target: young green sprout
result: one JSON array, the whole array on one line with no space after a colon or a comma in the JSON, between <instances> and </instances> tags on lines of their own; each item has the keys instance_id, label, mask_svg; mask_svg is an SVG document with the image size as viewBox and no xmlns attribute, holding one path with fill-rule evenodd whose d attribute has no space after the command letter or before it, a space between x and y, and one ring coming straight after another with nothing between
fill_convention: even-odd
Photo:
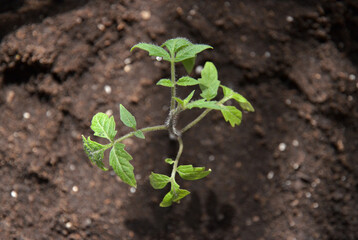
<instances>
[{"instance_id":1,"label":"young green sprout","mask_svg":"<svg viewBox=\"0 0 358 240\"><path fill-rule=\"evenodd\" d=\"M206 170L205 167L193 167L193 165L179 165L179 161L183 151L183 144L182 135L187 131L198 123L212 110L216 110L221 112L225 120L233 127L240 125L242 118L242 112L234 106L225 105L226 102L231 99L235 100L241 108L246 111L253 112L254 108L243 96L229 88L220 84L216 67L212 62L206 62L201 72L201 76L198 80L186 75L176 80L175 69L175 64L181 62L189 75L194 66L197 54L213 47L203 44L194 44L184 38L177 38L168 40L160 46L146 43L140 43L132 47L131 51L137 48L147 51L149 55L169 62L171 69L171 76L167 79L160 79L157 84L171 89L170 109L167 118L163 125L151 126L152 127L137 128L136 118L122 105L119 106L121 123L133 130L123 136L116 138L116 125L113 116L109 117L104 113L98 113L92 118L91 127L95 136L108 139L109 144L103 145L83 136L83 143L85 151L91 161L104 171L108 170L103 163L104 153L107 149L111 149L109 157L109 164L122 181L133 187L137 186L133 167L130 162L133 158L125 149L124 140L134 136L141 139L145 139L145 134L154 131L164 130L169 132L170 137L178 141L179 147L175 160L170 158L165 159L166 163L172 165L172 171L170 175L166 175L152 172L149 178L151 186L155 189L162 189L170 184L170 190L164 197L159 206L164 207L171 206L173 202L179 203L181 199L191 193L187 190L181 189L176 180L177 173L183 180L196 180L201 179L210 174L211 170ZM181 112L189 110L195 108L204 109L202 113L182 128L178 130L176 120ZM186 98L179 98L176 94L176 87L189 87L199 85L201 98L197 100L192 100L195 92L194 90ZM223 97L219 100L214 100L217 96L220 87L223 92Z\"/></svg>"}]
</instances>

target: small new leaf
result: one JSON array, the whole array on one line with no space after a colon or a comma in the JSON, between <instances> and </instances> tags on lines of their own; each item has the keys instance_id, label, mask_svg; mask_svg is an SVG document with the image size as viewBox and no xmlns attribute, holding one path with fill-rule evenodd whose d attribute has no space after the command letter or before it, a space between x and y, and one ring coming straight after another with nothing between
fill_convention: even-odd
<instances>
[{"instance_id":1,"label":"small new leaf","mask_svg":"<svg viewBox=\"0 0 358 240\"><path fill-rule=\"evenodd\" d=\"M221 106L217 104L217 101L207 101L204 99L201 99L194 101L190 103L185 107L189 109L196 108L206 108L210 109L221 110L222 108Z\"/></svg>"},{"instance_id":2,"label":"small new leaf","mask_svg":"<svg viewBox=\"0 0 358 240\"><path fill-rule=\"evenodd\" d=\"M153 171L149 177L151 186L155 189L161 189L165 187L170 181L170 177L162 174L153 173Z\"/></svg>"},{"instance_id":3,"label":"small new leaf","mask_svg":"<svg viewBox=\"0 0 358 240\"><path fill-rule=\"evenodd\" d=\"M126 126L134 129L135 131L136 129L136 121L134 116L121 104L120 105L120 118L124 125L126 125Z\"/></svg>"},{"instance_id":4,"label":"small new leaf","mask_svg":"<svg viewBox=\"0 0 358 240\"><path fill-rule=\"evenodd\" d=\"M195 92L195 90L194 90L183 100L184 102L185 107L191 100Z\"/></svg>"},{"instance_id":5,"label":"small new leaf","mask_svg":"<svg viewBox=\"0 0 358 240\"><path fill-rule=\"evenodd\" d=\"M193 44L190 41L185 38L182 38L178 37L180 38L171 39L167 40L163 45L162 43L162 47L166 46L172 56L174 56L177 51L182 48Z\"/></svg>"},{"instance_id":6,"label":"small new leaf","mask_svg":"<svg viewBox=\"0 0 358 240\"><path fill-rule=\"evenodd\" d=\"M167 87L174 87L174 86L173 82L169 79L162 79L158 81L156 85L159 85Z\"/></svg>"},{"instance_id":7,"label":"small new leaf","mask_svg":"<svg viewBox=\"0 0 358 240\"><path fill-rule=\"evenodd\" d=\"M175 162L170 158L166 158L165 161L167 163L171 165Z\"/></svg>"},{"instance_id":8,"label":"small new leaf","mask_svg":"<svg viewBox=\"0 0 358 240\"><path fill-rule=\"evenodd\" d=\"M115 143L110 153L109 162L116 174L120 177L122 181L128 184L133 187L136 187L136 180L133 172L134 168L130 163L129 161L132 160L132 156L127 152L124 150L125 145L120 143Z\"/></svg>"},{"instance_id":9,"label":"small new leaf","mask_svg":"<svg viewBox=\"0 0 358 240\"><path fill-rule=\"evenodd\" d=\"M210 100L216 97L218 89L220 85L220 81L218 79L218 75L217 70L215 66L212 62L206 62L203 69L201 73L201 77L202 78L198 79L200 88L202 92L201 96L207 100Z\"/></svg>"},{"instance_id":10,"label":"small new leaf","mask_svg":"<svg viewBox=\"0 0 358 240\"><path fill-rule=\"evenodd\" d=\"M97 113L92 119L91 125L91 129L94 131L94 135L99 137L106 138L112 142L117 132L115 129L115 123L113 115L109 118L107 114L103 113Z\"/></svg>"},{"instance_id":11,"label":"small new leaf","mask_svg":"<svg viewBox=\"0 0 358 240\"><path fill-rule=\"evenodd\" d=\"M172 202L176 202L179 203L181 199L185 197L191 193L187 190L183 189L178 189L176 193L174 194L173 195Z\"/></svg>"},{"instance_id":12,"label":"small new leaf","mask_svg":"<svg viewBox=\"0 0 358 240\"><path fill-rule=\"evenodd\" d=\"M180 105L184 110L185 107L184 100L180 99L181 98L174 97L175 101L179 104L180 104Z\"/></svg>"},{"instance_id":13,"label":"small new leaf","mask_svg":"<svg viewBox=\"0 0 358 240\"><path fill-rule=\"evenodd\" d=\"M235 92L231 89L225 86L221 85L219 86L221 86L223 90L224 96L225 97L229 99L233 99L238 102L241 108L245 110L250 112L254 112L255 111L253 107L247 99L245 98L240 94Z\"/></svg>"},{"instance_id":14,"label":"small new leaf","mask_svg":"<svg viewBox=\"0 0 358 240\"><path fill-rule=\"evenodd\" d=\"M91 140L89 136L87 140L82 134L83 144L85 152L92 163L96 164L99 168L105 171L109 170L104 166L103 162L104 155L104 151L110 147L111 146L103 145Z\"/></svg>"},{"instance_id":15,"label":"small new leaf","mask_svg":"<svg viewBox=\"0 0 358 240\"><path fill-rule=\"evenodd\" d=\"M191 165L182 165L177 168L177 172L179 173L180 177L186 180L196 180L201 179L205 177L210 174L211 170L205 170L205 167L194 167Z\"/></svg>"},{"instance_id":16,"label":"small new leaf","mask_svg":"<svg viewBox=\"0 0 358 240\"><path fill-rule=\"evenodd\" d=\"M170 56L168 52L164 49L163 48L152 44L144 43L140 43L133 46L130 51L134 50L135 48L139 48L143 50L148 51L148 52L150 56L161 57L165 60L168 61L170 61Z\"/></svg>"},{"instance_id":17,"label":"small new leaf","mask_svg":"<svg viewBox=\"0 0 358 240\"><path fill-rule=\"evenodd\" d=\"M222 114L227 122L230 122L231 126L234 127L236 126L234 125L240 125L242 117L242 112L235 107L233 106L226 106L221 110Z\"/></svg>"},{"instance_id":18,"label":"small new leaf","mask_svg":"<svg viewBox=\"0 0 358 240\"><path fill-rule=\"evenodd\" d=\"M188 74L192 74L191 73L195 65L196 57L192 57L194 58L190 58L182 61L182 63L185 69Z\"/></svg>"},{"instance_id":19,"label":"small new leaf","mask_svg":"<svg viewBox=\"0 0 358 240\"><path fill-rule=\"evenodd\" d=\"M185 77L181 77L179 80L178 78L177 85L182 86L193 86L199 84L198 80L195 79L188 76L183 76Z\"/></svg>"},{"instance_id":20,"label":"small new leaf","mask_svg":"<svg viewBox=\"0 0 358 240\"><path fill-rule=\"evenodd\" d=\"M207 49L212 49L212 47L208 45L202 44L194 44L190 45L180 49L177 53L175 58L175 62L181 62L184 60L189 59L194 57L199 53Z\"/></svg>"},{"instance_id":21,"label":"small new leaf","mask_svg":"<svg viewBox=\"0 0 358 240\"><path fill-rule=\"evenodd\" d=\"M164 197L161 203L160 202L160 207L168 207L172 205L173 199L173 195L171 191L167 193Z\"/></svg>"},{"instance_id":22,"label":"small new leaf","mask_svg":"<svg viewBox=\"0 0 358 240\"><path fill-rule=\"evenodd\" d=\"M134 132L134 134L137 138L144 139L145 139L145 137L142 131L140 130L138 130Z\"/></svg>"}]
</instances>

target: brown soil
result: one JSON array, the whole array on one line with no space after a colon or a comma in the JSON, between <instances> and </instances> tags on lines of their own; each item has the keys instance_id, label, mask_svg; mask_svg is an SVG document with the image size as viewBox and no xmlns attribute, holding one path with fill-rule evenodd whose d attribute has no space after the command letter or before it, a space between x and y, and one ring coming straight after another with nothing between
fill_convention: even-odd
<instances>
[{"instance_id":1,"label":"brown soil","mask_svg":"<svg viewBox=\"0 0 358 240\"><path fill-rule=\"evenodd\" d=\"M239 1L98 0L82 1L58 0L0 0L0 239L187 239L200 240L223 239L231 240L244 239L358 239L358 56L358 4L356 0L286 1L271 0ZM185 149L182 162L210 168L214 171L209 177L201 181L180 183L193 193L178 205L164 209L157 206L165 192L153 190L148 183L149 172L169 173L171 168L162 162L165 157L175 155L177 144L169 140L166 132L148 134L146 141L133 139L126 142L128 151L133 155L138 188L134 193L111 172L103 172L91 165L82 149L81 134L92 135L89 127L92 116L99 111L112 111L119 124L118 104L122 103L136 116L140 127L164 123L167 112L169 94L166 89L155 85L156 80L169 75L168 64L155 61L140 51L129 53L129 48L138 42L162 43L166 39L183 35L195 42L211 44L216 50L206 52L199 57L198 65L210 60L217 65L221 81L247 97L254 105L256 112L244 115L243 124L233 130L218 113L212 113L184 136ZM180 121L187 122L193 116L185 114ZM111 86L111 95L104 91L105 85ZM150 11L150 18L146 18L142 11ZM121 127L118 131L123 134L129 130ZM127 57L131 62L124 72Z\"/></svg>"}]
</instances>

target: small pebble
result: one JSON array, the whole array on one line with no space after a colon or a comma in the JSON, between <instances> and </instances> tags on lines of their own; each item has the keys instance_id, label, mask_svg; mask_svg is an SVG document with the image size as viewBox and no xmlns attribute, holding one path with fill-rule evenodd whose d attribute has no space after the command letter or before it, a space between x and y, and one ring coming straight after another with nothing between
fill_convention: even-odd
<instances>
[{"instance_id":1,"label":"small pebble","mask_svg":"<svg viewBox=\"0 0 358 240\"><path fill-rule=\"evenodd\" d=\"M349 95L347 99L349 100L347 101L351 101L349 102L353 101L353 96Z\"/></svg>"},{"instance_id":2,"label":"small pebble","mask_svg":"<svg viewBox=\"0 0 358 240\"><path fill-rule=\"evenodd\" d=\"M79 190L77 186L73 186L72 189L73 192L78 192L78 190Z\"/></svg>"},{"instance_id":3,"label":"small pebble","mask_svg":"<svg viewBox=\"0 0 358 240\"><path fill-rule=\"evenodd\" d=\"M195 9L191 9L189 12L189 15L194 16L196 14L196 10Z\"/></svg>"},{"instance_id":4,"label":"small pebble","mask_svg":"<svg viewBox=\"0 0 358 240\"><path fill-rule=\"evenodd\" d=\"M18 196L16 191L12 190L14 191L11 191L11 197L16 198L18 197L16 196Z\"/></svg>"},{"instance_id":5,"label":"small pebble","mask_svg":"<svg viewBox=\"0 0 358 240\"><path fill-rule=\"evenodd\" d=\"M291 181L289 180L288 180L284 183L288 186L292 185L291 184Z\"/></svg>"},{"instance_id":6,"label":"small pebble","mask_svg":"<svg viewBox=\"0 0 358 240\"><path fill-rule=\"evenodd\" d=\"M161 61L162 59L162 57L157 56L156 59L157 61Z\"/></svg>"},{"instance_id":7,"label":"small pebble","mask_svg":"<svg viewBox=\"0 0 358 240\"><path fill-rule=\"evenodd\" d=\"M130 58L126 58L125 60L124 58L124 64L127 65L131 64L131 59Z\"/></svg>"},{"instance_id":8,"label":"small pebble","mask_svg":"<svg viewBox=\"0 0 358 240\"><path fill-rule=\"evenodd\" d=\"M281 152L285 151L287 146L286 145L285 143L280 143L278 147L279 151L281 151Z\"/></svg>"},{"instance_id":9,"label":"small pebble","mask_svg":"<svg viewBox=\"0 0 358 240\"><path fill-rule=\"evenodd\" d=\"M97 27L100 31L104 31L105 29L105 25L103 24L98 24Z\"/></svg>"},{"instance_id":10,"label":"small pebble","mask_svg":"<svg viewBox=\"0 0 358 240\"><path fill-rule=\"evenodd\" d=\"M288 106L289 105L292 103L290 99L286 99L285 102Z\"/></svg>"},{"instance_id":11,"label":"small pebble","mask_svg":"<svg viewBox=\"0 0 358 240\"><path fill-rule=\"evenodd\" d=\"M254 216L252 219L253 222L259 222L260 221L260 217L258 216Z\"/></svg>"},{"instance_id":12,"label":"small pebble","mask_svg":"<svg viewBox=\"0 0 358 240\"><path fill-rule=\"evenodd\" d=\"M124 67L124 71L127 73L131 71L131 66L130 65L127 65Z\"/></svg>"},{"instance_id":13,"label":"small pebble","mask_svg":"<svg viewBox=\"0 0 358 240\"><path fill-rule=\"evenodd\" d=\"M306 198L311 198L312 194L310 192L306 192L305 194Z\"/></svg>"},{"instance_id":14,"label":"small pebble","mask_svg":"<svg viewBox=\"0 0 358 240\"><path fill-rule=\"evenodd\" d=\"M7 103L11 103L13 100L15 96L15 92L11 90L10 90L7 95L6 100Z\"/></svg>"},{"instance_id":15,"label":"small pebble","mask_svg":"<svg viewBox=\"0 0 358 240\"><path fill-rule=\"evenodd\" d=\"M109 117L113 115L113 110L109 109L105 112L108 117L109 115Z\"/></svg>"},{"instance_id":16,"label":"small pebble","mask_svg":"<svg viewBox=\"0 0 358 240\"><path fill-rule=\"evenodd\" d=\"M299 145L299 141L295 139L292 141L292 145L295 147L298 147Z\"/></svg>"},{"instance_id":17,"label":"small pebble","mask_svg":"<svg viewBox=\"0 0 358 240\"><path fill-rule=\"evenodd\" d=\"M313 202L312 207L316 209L317 207L318 209L319 205L318 203L314 203Z\"/></svg>"},{"instance_id":18,"label":"small pebble","mask_svg":"<svg viewBox=\"0 0 358 240\"><path fill-rule=\"evenodd\" d=\"M231 3L227 1L224 2L225 7L230 7L231 5Z\"/></svg>"},{"instance_id":19,"label":"small pebble","mask_svg":"<svg viewBox=\"0 0 358 240\"><path fill-rule=\"evenodd\" d=\"M293 22L294 18L291 16L287 16L286 19L287 22Z\"/></svg>"},{"instance_id":20,"label":"small pebble","mask_svg":"<svg viewBox=\"0 0 358 240\"><path fill-rule=\"evenodd\" d=\"M271 57L271 53L267 51L264 53L264 55L266 58L270 58Z\"/></svg>"},{"instance_id":21,"label":"small pebble","mask_svg":"<svg viewBox=\"0 0 358 240\"><path fill-rule=\"evenodd\" d=\"M24 113L23 114L23 118L25 119L29 119L31 115L29 114L31 113L26 112Z\"/></svg>"},{"instance_id":22,"label":"small pebble","mask_svg":"<svg viewBox=\"0 0 358 240\"><path fill-rule=\"evenodd\" d=\"M298 163L294 163L293 166L294 170L298 170L300 166Z\"/></svg>"},{"instance_id":23,"label":"small pebble","mask_svg":"<svg viewBox=\"0 0 358 240\"><path fill-rule=\"evenodd\" d=\"M46 115L47 117L51 117L52 115L52 113L49 109L47 112L46 110Z\"/></svg>"},{"instance_id":24,"label":"small pebble","mask_svg":"<svg viewBox=\"0 0 358 240\"><path fill-rule=\"evenodd\" d=\"M255 57L256 55L256 53L254 52L250 52L250 57Z\"/></svg>"},{"instance_id":25,"label":"small pebble","mask_svg":"<svg viewBox=\"0 0 358 240\"><path fill-rule=\"evenodd\" d=\"M203 66L199 65L195 68L195 73L197 74L201 74L202 69L203 71Z\"/></svg>"},{"instance_id":26,"label":"small pebble","mask_svg":"<svg viewBox=\"0 0 358 240\"><path fill-rule=\"evenodd\" d=\"M271 171L267 174L267 178L270 180L273 179L274 175L274 173L275 172Z\"/></svg>"},{"instance_id":27,"label":"small pebble","mask_svg":"<svg viewBox=\"0 0 358 240\"><path fill-rule=\"evenodd\" d=\"M211 161L211 162L215 160L215 156L214 155L210 155L209 157L209 161Z\"/></svg>"},{"instance_id":28,"label":"small pebble","mask_svg":"<svg viewBox=\"0 0 358 240\"><path fill-rule=\"evenodd\" d=\"M65 225L66 228L68 229L72 227L72 223L71 222L67 222Z\"/></svg>"},{"instance_id":29,"label":"small pebble","mask_svg":"<svg viewBox=\"0 0 358 240\"><path fill-rule=\"evenodd\" d=\"M348 78L350 78L348 79L352 81L356 80L356 76L354 74L350 74Z\"/></svg>"},{"instance_id":30,"label":"small pebble","mask_svg":"<svg viewBox=\"0 0 358 240\"><path fill-rule=\"evenodd\" d=\"M342 176L341 179L341 181L346 181L347 177L346 176Z\"/></svg>"},{"instance_id":31,"label":"small pebble","mask_svg":"<svg viewBox=\"0 0 358 240\"><path fill-rule=\"evenodd\" d=\"M151 12L149 11L144 10L143 12L142 10L140 14L142 19L145 20L149 20L151 17Z\"/></svg>"},{"instance_id":32,"label":"small pebble","mask_svg":"<svg viewBox=\"0 0 358 240\"><path fill-rule=\"evenodd\" d=\"M75 165L71 164L70 165L69 167L71 171L74 171L76 169Z\"/></svg>"},{"instance_id":33,"label":"small pebble","mask_svg":"<svg viewBox=\"0 0 358 240\"><path fill-rule=\"evenodd\" d=\"M110 86L109 85L105 85L104 88L104 89L107 94L110 94L112 90Z\"/></svg>"},{"instance_id":34,"label":"small pebble","mask_svg":"<svg viewBox=\"0 0 358 240\"><path fill-rule=\"evenodd\" d=\"M130 191L131 193L135 193L136 192L136 188L132 187L131 186Z\"/></svg>"}]
</instances>

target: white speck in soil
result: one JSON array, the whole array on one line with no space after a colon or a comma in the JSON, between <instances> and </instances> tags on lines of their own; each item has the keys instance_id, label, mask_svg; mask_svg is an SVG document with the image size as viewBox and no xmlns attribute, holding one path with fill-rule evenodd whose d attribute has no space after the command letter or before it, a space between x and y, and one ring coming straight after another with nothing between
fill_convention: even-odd
<instances>
[{"instance_id":1,"label":"white speck in soil","mask_svg":"<svg viewBox=\"0 0 358 240\"><path fill-rule=\"evenodd\" d=\"M295 19L291 16L287 16L286 19L287 22L293 22L294 20Z\"/></svg>"},{"instance_id":2,"label":"white speck in soil","mask_svg":"<svg viewBox=\"0 0 358 240\"><path fill-rule=\"evenodd\" d=\"M260 221L260 217L258 216L253 216L252 221L255 222L259 222Z\"/></svg>"},{"instance_id":3,"label":"white speck in soil","mask_svg":"<svg viewBox=\"0 0 358 240\"><path fill-rule=\"evenodd\" d=\"M356 76L354 74L350 74L348 78L348 79L352 81L356 80Z\"/></svg>"},{"instance_id":4,"label":"white speck in soil","mask_svg":"<svg viewBox=\"0 0 358 240\"><path fill-rule=\"evenodd\" d=\"M251 53L250 51L250 57L255 57L256 55L256 53L252 51Z\"/></svg>"},{"instance_id":5,"label":"white speck in soil","mask_svg":"<svg viewBox=\"0 0 358 240\"><path fill-rule=\"evenodd\" d=\"M342 176L341 179L341 181L346 181L347 177L346 179L346 176Z\"/></svg>"},{"instance_id":6,"label":"white speck in soil","mask_svg":"<svg viewBox=\"0 0 358 240\"><path fill-rule=\"evenodd\" d=\"M203 66L199 65L195 68L195 73L197 74L201 74L202 69L203 71Z\"/></svg>"},{"instance_id":7,"label":"white speck in soil","mask_svg":"<svg viewBox=\"0 0 358 240\"><path fill-rule=\"evenodd\" d=\"M162 57L157 56L156 59L157 61L161 61L162 59Z\"/></svg>"},{"instance_id":8,"label":"white speck in soil","mask_svg":"<svg viewBox=\"0 0 358 240\"><path fill-rule=\"evenodd\" d=\"M124 67L124 71L127 73L131 71L131 66L130 65L127 65Z\"/></svg>"},{"instance_id":9,"label":"white speck in soil","mask_svg":"<svg viewBox=\"0 0 358 240\"><path fill-rule=\"evenodd\" d=\"M149 20L151 17L151 12L150 11L142 10L140 14L142 19L145 20Z\"/></svg>"},{"instance_id":10,"label":"white speck in soil","mask_svg":"<svg viewBox=\"0 0 358 240\"><path fill-rule=\"evenodd\" d=\"M131 59L130 58L126 58L125 60L124 58L124 63L125 65L129 65L131 63Z\"/></svg>"},{"instance_id":11,"label":"white speck in soil","mask_svg":"<svg viewBox=\"0 0 358 240\"><path fill-rule=\"evenodd\" d=\"M294 163L293 166L294 170L298 170L300 166L298 163Z\"/></svg>"},{"instance_id":12,"label":"white speck in soil","mask_svg":"<svg viewBox=\"0 0 358 240\"><path fill-rule=\"evenodd\" d=\"M272 178L273 180L274 174L274 173L275 172L271 171L267 174L267 179L271 180Z\"/></svg>"},{"instance_id":13,"label":"white speck in soil","mask_svg":"<svg viewBox=\"0 0 358 240\"><path fill-rule=\"evenodd\" d=\"M209 157L209 161L211 161L211 162L215 160L215 156L214 155L210 155Z\"/></svg>"},{"instance_id":14,"label":"white speck in soil","mask_svg":"<svg viewBox=\"0 0 358 240\"><path fill-rule=\"evenodd\" d=\"M287 145L284 143L280 143L278 147L279 151L283 152L284 151L286 150Z\"/></svg>"},{"instance_id":15,"label":"white speck in soil","mask_svg":"<svg viewBox=\"0 0 358 240\"><path fill-rule=\"evenodd\" d=\"M135 193L136 192L136 188L132 187L131 186L130 191L131 193Z\"/></svg>"},{"instance_id":16,"label":"white speck in soil","mask_svg":"<svg viewBox=\"0 0 358 240\"><path fill-rule=\"evenodd\" d=\"M353 100L353 96L349 95L347 98L349 102L352 102Z\"/></svg>"},{"instance_id":17,"label":"white speck in soil","mask_svg":"<svg viewBox=\"0 0 358 240\"><path fill-rule=\"evenodd\" d=\"M264 54L264 55L266 58L270 58L271 57L271 53L268 51L267 50Z\"/></svg>"},{"instance_id":18,"label":"white speck in soil","mask_svg":"<svg viewBox=\"0 0 358 240\"><path fill-rule=\"evenodd\" d=\"M287 105L291 105L291 103L292 103L290 99L286 99L285 102Z\"/></svg>"},{"instance_id":19,"label":"white speck in soil","mask_svg":"<svg viewBox=\"0 0 358 240\"><path fill-rule=\"evenodd\" d=\"M105 25L103 24L98 24L97 27L100 31L104 31L105 29Z\"/></svg>"},{"instance_id":20,"label":"white speck in soil","mask_svg":"<svg viewBox=\"0 0 358 240\"><path fill-rule=\"evenodd\" d=\"M135 178L138 180L139 180L143 177L139 174L136 174Z\"/></svg>"},{"instance_id":21,"label":"white speck in soil","mask_svg":"<svg viewBox=\"0 0 358 240\"><path fill-rule=\"evenodd\" d=\"M70 163L69 167L71 171L74 171L76 169L75 165L71 164Z\"/></svg>"},{"instance_id":22,"label":"white speck in soil","mask_svg":"<svg viewBox=\"0 0 358 240\"><path fill-rule=\"evenodd\" d=\"M109 85L105 85L104 88L105 92L108 94L110 94L112 91L111 87Z\"/></svg>"},{"instance_id":23,"label":"white speck in soil","mask_svg":"<svg viewBox=\"0 0 358 240\"><path fill-rule=\"evenodd\" d=\"M99 87L95 84L91 86L92 91L93 90L97 90L98 88Z\"/></svg>"},{"instance_id":24,"label":"white speck in soil","mask_svg":"<svg viewBox=\"0 0 358 240\"><path fill-rule=\"evenodd\" d=\"M67 222L65 225L66 228L69 229L72 227L72 223L71 222Z\"/></svg>"},{"instance_id":25,"label":"white speck in soil","mask_svg":"<svg viewBox=\"0 0 358 240\"><path fill-rule=\"evenodd\" d=\"M72 191L76 193L77 191L78 193L78 189L79 190L77 186L73 186L72 189Z\"/></svg>"},{"instance_id":26,"label":"white speck in soil","mask_svg":"<svg viewBox=\"0 0 358 240\"><path fill-rule=\"evenodd\" d=\"M23 113L23 118L25 119L29 119L31 117L30 113L26 112Z\"/></svg>"},{"instance_id":27,"label":"white speck in soil","mask_svg":"<svg viewBox=\"0 0 358 240\"><path fill-rule=\"evenodd\" d=\"M51 117L52 115L52 113L49 109L47 112L46 110L46 115L47 117Z\"/></svg>"},{"instance_id":28,"label":"white speck in soil","mask_svg":"<svg viewBox=\"0 0 358 240\"><path fill-rule=\"evenodd\" d=\"M310 192L306 192L305 194L306 198L311 198L312 194Z\"/></svg>"},{"instance_id":29,"label":"white speck in soil","mask_svg":"<svg viewBox=\"0 0 358 240\"><path fill-rule=\"evenodd\" d=\"M191 9L189 12L189 15L194 16L196 14L196 10L195 9Z\"/></svg>"},{"instance_id":30,"label":"white speck in soil","mask_svg":"<svg viewBox=\"0 0 358 240\"><path fill-rule=\"evenodd\" d=\"M299 145L299 141L296 139L295 138L292 142L292 144L294 147L298 147Z\"/></svg>"},{"instance_id":31,"label":"white speck in soil","mask_svg":"<svg viewBox=\"0 0 358 240\"><path fill-rule=\"evenodd\" d=\"M105 112L106 114L106 115L110 116L109 117L113 115L113 110L109 109Z\"/></svg>"},{"instance_id":32,"label":"white speck in soil","mask_svg":"<svg viewBox=\"0 0 358 240\"><path fill-rule=\"evenodd\" d=\"M288 186L292 185L291 184L291 181L289 180L288 180L284 183Z\"/></svg>"},{"instance_id":33,"label":"white speck in soil","mask_svg":"<svg viewBox=\"0 0 358 240\"><path fill-rule=\"evenodd\" d=\"M313 202L312 207L316 209L317 207L318 209L319 205L318 203L314 203Z\"/></svg>"},{"instance_id":34,"label":"white speck in soil","mask_svg":"<svg viewBox=\"0 0 358 240\"><path fill-rule=\"evenodd\" d=\"M12 190L14 191L11 191L10 195L12 196L10 197L17 198L17 196L18 196L16 191Z\"/></svg>"}]
</instances>

